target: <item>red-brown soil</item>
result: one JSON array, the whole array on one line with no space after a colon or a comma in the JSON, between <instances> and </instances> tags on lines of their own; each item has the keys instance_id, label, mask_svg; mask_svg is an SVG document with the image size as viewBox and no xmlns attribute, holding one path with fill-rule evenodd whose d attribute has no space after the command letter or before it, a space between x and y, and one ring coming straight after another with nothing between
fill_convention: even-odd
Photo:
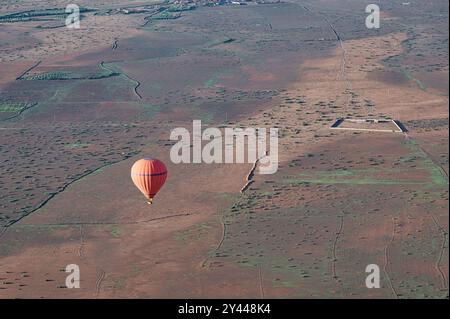
<instances>
[{"instance_id":1,"label":"red-brown soil","mask_svg":"<svg viewBox=\"0 0 450 319\"><path fill-rule=\"evenodd\" d=\"M419 1L410 1L414 16L403 5L391 2L382 7L388 18L380 30L367 30L363 25L365 14L358 1L323 1L266 5L203 7L184 14L179 19L153 22L142 28L144 15L105 15L98 21L84 20L99 28L83 40L78 51L72 46L83 33L70 38L66 46L60 42L67 34L59 34L50 46L48 41L56 32L31 29L29 46L39 39L38 49L19 48L14 39L0 32L1 49L0 100L38 103L12 120L0 121L0 298L415 298L448 298L448 93L440 83L448 71L448 49L438 44L448 41L448 33L438 32L448 17L448 5L439 0L428 6ZM280 131L280 167L275 175L255 175L253 184L243 193L239 193L252 164L172 164L169 158L171 129L180 126L190 128L194 118L214 126L225 124L247 127L278 127ZM128 173L134 161L149 154L166 162L170 176L151 207L134 187ZM406 133L330 131L330 125L339 117L386 117L400 120L410 130ZM39 61L28 76L52 72L118 72L117 76L101 79L43 80L14 80ZM65 289L65 266L74 263L81 267L81 289ZM381 271L381 289L365 288L366 265L377 264ZM22 34L19 27L30 28L20 24L6 24L10 31ZM0 12L20 10L10 1ZM99 8L109 8L107 3L95 1Z\"/></svg>"}]
</instances>

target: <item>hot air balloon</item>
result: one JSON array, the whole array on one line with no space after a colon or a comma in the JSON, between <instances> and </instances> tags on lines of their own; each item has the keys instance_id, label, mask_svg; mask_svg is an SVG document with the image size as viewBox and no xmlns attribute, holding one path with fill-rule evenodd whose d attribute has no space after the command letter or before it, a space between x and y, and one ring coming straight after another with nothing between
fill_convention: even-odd
<instances>
[{"instance_id":1,"label":"hot air balloon","mask_svg":"<svg viewBox=\"0 0 450 319\"><path fill-rule=\"evenodd\" d=\"M152 204L153 198L158 192L164 184L167 177L167 171L166 167L163 162L159 160L151 158L145 158L139 160L134 163L131 169L131 176L132 180L135 185L144 195L147 199L149 204Z\"/></svg>"}]
</instances>

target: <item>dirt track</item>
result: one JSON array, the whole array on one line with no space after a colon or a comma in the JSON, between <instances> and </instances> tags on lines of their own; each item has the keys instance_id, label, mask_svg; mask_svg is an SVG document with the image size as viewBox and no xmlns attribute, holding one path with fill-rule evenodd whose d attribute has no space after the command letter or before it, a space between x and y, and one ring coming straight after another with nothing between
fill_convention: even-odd
<instances>
[{"instance_id":1,"label":"dirt track","mask_svg":"<svg viewBox=\"0 0 450 319\"><path fill-rule=\"evenodd\" d=\"M171 98L163 112L149 115L152 133L137 130L111 140L121 146L134 136L143 135L143 143L131 147L140 154L127 157L75 179L28 215L0 231L0 297L91 298L189 298L202 297L321 298L442 298L448 295L448 177L448 149L443 144L448 138L448 128L412 130L407 140L402 134L337 132L328 129L337 117L386 116L406 121L448 117L448 97L421 89L413 82L393 84L371 75L381 69L386 58L403 54L408 34L401 32L347 40L332 20L330 11L315 13L324 17L319 29L333 41L323 51L319 40L314 54L301 52L301 59L291 52L284 53L285 62L260 48L270 36L263 32L258 54L267 63L256 67L241 57L253 53L247 44L221 44L221 50L241 56L235 64L229 55L219 61L237 74L213 73L206 82L199 74L193 74L191 95L181 96L152 85L152 75L142 67L153 68L155 74L168 70L165 56L144 60L137 49L137 60L117 64L140 87L122 84L124 105L138 98L151 105L166 93ZM251 184L241 192L253 165L175 165L170 163L168 133L175 124L189 126L191 118L206 112L198 104L187 110L180 106L194 98L213 96L211 90L229 89L245 110L232 109L226 118L234 125L280 128L280 169L276 175L254 175ZM148 206L129 181L129 167L143 154L151 154L169 164L169 179L152 207ZM26 123L46 123L50 114L71 121L71 114L79 113L75 119L82 124L87 114L96 114L95 120L102 121L111 104L101 101L83 113L77 109L71 113L55 101L26 114ZM112 50L109 44L99 51L87 52L84 56L60 57L61 66L84 61L97 65L105 53L121 56L140 41L131 39ZM368 290L363 286L365 265L377 263L383 271L381 289ZM61 289L66 274L61 269L72 262L81 266L81 289ZM192 75L184 64L196 54L171 57L182 61L171 70L177 75L163 80L183 88L176 80ZM280 88L277 96L255 102L237 90L262 90L275 85ZM260 19L251 9L232 9L230 19ZM193 28L192 20L160 23L173 30ZM216 57L208 51L205 57L197 57L204 73L208 72ZM257 7L258 13L273 20L270 30L285 22ZM198 39L189 39L189 48L196 53ZM220 96L211 105L230 103ZM219 109L212 122L223 120ZM89 85L104 89L98 82L84 86L87 93ZM77 95L71 105L83 105ZM7 92L16 92L13 86L5 86ZM6 124L11 129L24 123ZM242 77L250 80L241 86ZM135 36L147 36L143 30ZM142 118L137 108L131 109ZM289 81L282 78L285 71Z\"/></svg>"}]
</instances>

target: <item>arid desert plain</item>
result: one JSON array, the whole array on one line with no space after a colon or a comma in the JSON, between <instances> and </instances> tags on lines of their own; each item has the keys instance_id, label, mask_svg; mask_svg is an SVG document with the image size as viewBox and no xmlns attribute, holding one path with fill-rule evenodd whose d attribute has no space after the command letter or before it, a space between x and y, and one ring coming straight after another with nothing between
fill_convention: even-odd
<instances>
[{"instance_id":1,"label":"arid desert plain","mask_svg":"<svg viewBox=\"0 0 450 319\"><path fill-rule=\"evenodd\" d=\"M0 298L448 298L449 288L449 111L448 2L444 0L250 0L246 1L210 0L70 0L81 9L80 29L65 26L67 0L1 0L0 11ZM273 174L251 173L257 163L174 163L170 157L172 129L183 127L192 130L193 120L200 120L205 127L278 128L278 171ZM131 182L130 169L136 160L150 156L166 163L168 179L151 206ZM366 7L373 2L380 7L380 28L368 28ZM67 264L80 266L80 288L66 287ZM366 287L367 265L379 266L380 288Z\"/></svg>"}]
</instances>

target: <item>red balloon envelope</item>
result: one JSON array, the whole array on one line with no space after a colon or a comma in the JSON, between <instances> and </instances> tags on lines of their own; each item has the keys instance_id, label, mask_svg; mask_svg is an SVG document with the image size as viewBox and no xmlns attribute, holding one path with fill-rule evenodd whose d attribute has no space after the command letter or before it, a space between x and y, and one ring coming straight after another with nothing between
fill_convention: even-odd
<instances>
[{"instance_id":1,"label":"red balloon envelope","mask_svg":"<svg viewBox=\"0 0 450 319\"><path fill-rule=\"evenodd\" d=\"M145 195L148 200L148 203L151 204L154 197L165 183L167 176L167 171L166 167L163 162L156 159L150 158L141 159L134 163L131 169L131 176L132 180L137 188Z\"/></svg>"}]
</instances>

